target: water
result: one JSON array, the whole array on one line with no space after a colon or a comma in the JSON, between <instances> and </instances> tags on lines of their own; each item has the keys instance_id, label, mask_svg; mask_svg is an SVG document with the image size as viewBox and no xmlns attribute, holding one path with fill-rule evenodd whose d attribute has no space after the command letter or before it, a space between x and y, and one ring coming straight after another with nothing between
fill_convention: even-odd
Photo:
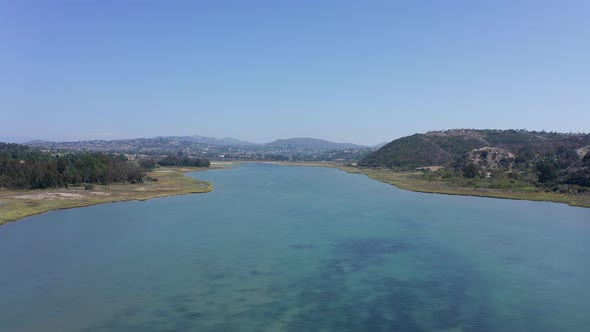
<instances>
[{"instance_id":1,"label":"water","mask_svg":"<svg viewBox=\"0 0 590 332\"><path fill-rule=\"evenodd\" d=\"M214 193L182 196L140 202L118 203L48 213L0 227L0 331L387 331L590 331L590 209L574 208L559 204L411 193L358 175L348 174L335 169L262 165L244 165L235 169L194 174L215 184Z\"/></svg>"}]
</instances>

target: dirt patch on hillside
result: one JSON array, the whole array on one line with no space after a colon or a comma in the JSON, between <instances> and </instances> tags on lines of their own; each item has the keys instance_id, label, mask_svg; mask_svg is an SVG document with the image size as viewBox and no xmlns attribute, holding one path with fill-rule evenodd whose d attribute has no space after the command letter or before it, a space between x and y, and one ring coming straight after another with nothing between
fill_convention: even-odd
<instances>
[{"instance_id":1,"label":"dirt patch on hillside","mask_svg":"<svg viewBox=\"0 0 590 332\"><path fill-rule=\"evenodd\" d=\"M589 151L590 153L590 144L589 146L585 146L577 149L574 151L580 156L578 157L583 158Z\"/></svg>"},{"instance_id":2,"label":"dirt patch on hillside","mask_svg":"<svg viewBox=\"0 0 590 332\"><path fill-rule=\"evenodd\" d=\"M101 192L90 192L90 194L100 196L109 196L113 195L111 193Z\"/></svg>"},{"instance_id":3,"label":"dirt patch on hillside","mask_svg":"<svg viewBox=\"0 0 590 332\"><path fill-rule=\"evenodd\" d=\"M440 169L444 168L444 166L425 166L423 167L419 167L415 169L420 170L425 170L427 169L431 171L436 171Z\"/></svg>"}]
</instances>

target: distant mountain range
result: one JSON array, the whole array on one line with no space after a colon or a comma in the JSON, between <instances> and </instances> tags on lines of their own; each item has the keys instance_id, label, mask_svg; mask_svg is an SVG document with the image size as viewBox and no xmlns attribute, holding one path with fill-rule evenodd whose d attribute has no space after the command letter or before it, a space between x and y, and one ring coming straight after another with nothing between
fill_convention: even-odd
<instances>
[{"instance_id":1,"label":"distant mountain range","mask_svg":"<svg viewBox=\"0 0 590 332\"><path fill-rule=\"evenodd\" d=\"M293 148L312 149L336 150L359 149L365 149L368 147L350 143L337 143L324 140L320 139L310 138L291 138L289 139L279 139L273 142L265 144L268 146L293 147Z\"/></svg>"},{"instance_id":2,"label":"distant mountain range","mask_svg":"<svg viewBox=\"0 0 590 332\"><path fill-rule=\"evenodd\" d=\"M94 140L67 142L55 142L35 140L24 143L32 147L55 150L68 150L99 151L130 154L161 155L180 154L193 157L203 157L215 160L229 160L312 161L322 160L347 161L358 160L374 149L369 147L348 143L337 143L319 139L309 138L302 138L280 139L270 143L260 144L229 138L220 139L195 135L191 136L167 136L163 137L111 140Z\"/></svg>"},{"instance_id":3,"label":"distant mountain range","mask_svg":"<svg viewBox=\"0 0 590 332\"><path fill-rule=\"evenodd\" d=\"M210 137L206 137L197 135L190 136L173 136L157 137L159 138L173 140L191 142L210 145L256 145L256 143L238 140L233 138L225 138L219 139Z\"/></svg>"},{"instance_id":4,"label":"distant mountain range","mask_svg":"<svg viewBox=\"0 0 590 332\"><path fill-rule=\"evenodd\" d=\"M34 138L26 137L16 137L4 136L0 136L0 142L9 143L16 143L21 144L34 140Z\"/></svg>"},{"instance_id":5,"label":"distant mountain range","mask_svg":"<svg viewBox=\"0 0 590 332\"><path fill-rule=\"evenodd\" d=\"M297 138L281 139L268 143L261 144L238 140L233 138L226 138L220 139L195 135L190 136L163 136L152 138L122 139L118 140L92 140L80 141L56 142L41 140L34 140L24 143L31 146L54 148L71 148L75 146L82 148L95 149L99 146L109 146L113 145L122 146L141 142L142 145L148 145L152 142L160 146L163 142L167 142L173 145L179 142L218 146L234 146L249 147L253 148L258 147L269 147L293 149L316 150L336 150L359 149L366 149L370 147L349 143L338 143L320 139L310 138Z\"/></svg>"}]
</instances>

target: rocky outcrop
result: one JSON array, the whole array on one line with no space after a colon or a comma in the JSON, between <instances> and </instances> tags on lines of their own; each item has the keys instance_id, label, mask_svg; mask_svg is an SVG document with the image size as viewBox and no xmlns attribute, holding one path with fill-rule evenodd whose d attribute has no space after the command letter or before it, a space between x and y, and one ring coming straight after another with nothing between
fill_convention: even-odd
<instances>
[{"instance_id":1,"label":"rocky outcrop","mask_svg":"<svg viewBox=\"0 0 590 332\"><path fill-rule=\"evenodd\" d=\"M504 170L508 171L512 169L515 159L515 155L511 152L505 149L497 147L481 147L483 148L474 149L464 155L458 162L459 166L463 166L467 164L471 163L479 167L483 170L487 171Z\"/></svg>"}]
</instances>

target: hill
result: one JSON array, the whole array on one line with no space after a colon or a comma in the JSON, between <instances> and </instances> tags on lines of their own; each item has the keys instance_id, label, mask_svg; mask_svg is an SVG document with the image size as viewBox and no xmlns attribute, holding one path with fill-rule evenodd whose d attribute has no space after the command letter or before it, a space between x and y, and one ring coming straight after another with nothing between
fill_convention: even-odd
<instances>
[{"instance_id":1,"label":"hill","mask_svg":"<svg viewBox=\"0 0 590 332\"><path fill-rule=\"evenodd\" d=\"M203 144L208 145L223 145L227 146L238 145L256 145L255 143L244 141L239 140L232 138L225 138L219 139L211 137L207 137L196 135L190 136L175 136L157 137L167 140L181 141L188 142Z\"/></svg>"},{"instance_id":2,"label":"hill","mask_svg":"<svg viewBox=\"0 0 590 332\"><path fill-rule=\"evenodd\" d=\"M554 153L559 149L570 151L582 149L590 144L590 134L572 134L548 132L542 132L519 130L482 130L456 129L454 130L430 132L423 134L417 134L394 140L376 151L368 155L359 162L359 166L409 168L425 166L449 166L465 155L476 149L487 147L501 148L515 155L517 159L534 159L544 155Z\"/></svg>"},{"instance_id":3,"label":"hill","mask_svg":"<svg viewBox=\"0 0 590 332\"><path fill-rule=\"evenodd\" d=\"M425 134L417 134L395 140L357 162L360 167L403 169L423 169L421 178L437 182L443 187L454 188L468 188L486 191L495 190L510 192L553 192L563 194L590 195L590 134L578 133L554 133L519 130L470 130L461 129L439 132L429 132Z\"/></svg>"},{"instance_id":4,"label":"hill","mask_svg":"<svg viewBox=\"0 0 590 332\"><path fill-rule=\"evenodd\" d=\"M289 139L279 139L273 142L265 144L268 146L282 147L293 148L308 149L319 150L335 150L358 149L363 149L367 148L367 147L350 143L337 143L324 140L320 139L310 138L291 138Z\"/></svg>"},{"instance_id":5,"label":"hill","mask_svg":"<svg viewBox=\"0 0 590 332\"><path fill-rule=\"evenodd\" d=\"M371 148L375 150L379 149L384 146L388 144L390 142L382 142L378 144L371 147Z\"/></svg>"}]
</instances>

